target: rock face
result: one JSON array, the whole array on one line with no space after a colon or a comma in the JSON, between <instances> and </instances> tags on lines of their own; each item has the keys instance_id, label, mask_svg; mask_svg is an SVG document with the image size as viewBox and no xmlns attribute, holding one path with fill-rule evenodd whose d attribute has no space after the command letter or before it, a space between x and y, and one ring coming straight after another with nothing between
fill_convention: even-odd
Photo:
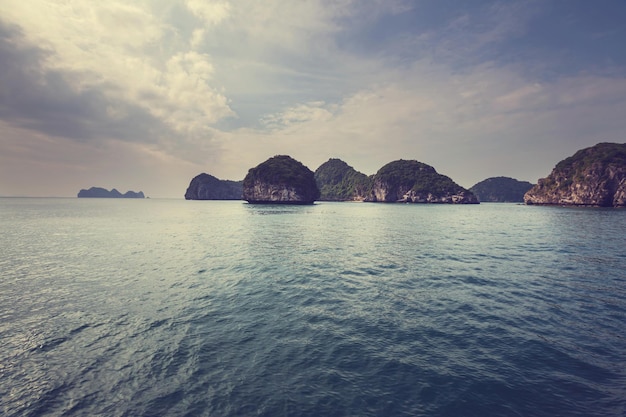
<instances>
[{"instance_id":1,"label":"rock face","mask_svg":"<svg viewBox=\"0 0 626 417\"><path fill-rule=\"evenodd\" d=\"M327 201L363 201L367 199L371 192L372 184L372 180L366 175L357 171L342 160L331 158L317 169L314 174L317 185L320 190L320 200Z\"/></svg>"},{"instance_id":2,"label":"rock face","mask_svg":"<svg viewBox=\"0 0 626 417\"><path fill-rule=\"evenodd\" d=\"M250 169L243 182L243 199L251 203L298 204L311 204L320 197L320 192L315 181L314 173L301 163L286 155L278 155L267 160L256 167Z\"/></svg>"},{"instance_id":3,"label":"rock face","mask_svg":"<svg viewBox=\"0 0 626 417\"><path fill-rule=\"evenodd\" d=\"M558 163L549 176L539 180L537 185L527 192L524 197L525 204L565 205L612 207L626 206L626 144L606 143L601 143L592 147L583 149L577 152L572 156Z\"/></svg>"},{"instance_id":4,"label":"rock face","mask_svg":"<svg viewBox=\"0 0 626 417\"><path fill-rule=\"evenodd\" d=\"M481 202L523 202L525 193L530 190L533 186L530 182L522 181L507 177L493 177L484 180L476 184L469 189Z\"/></svg>"},{"instance_id":5,"label":"rock face","mask_svg":"<svg viewBox=\"0 0 626 417\"><path fill-rule=\"evenodd\" d=\"M81 189L76 197L81 198L145 198L145 197L142 191L137 192L129 191L124 194L122 194L114 188L110 191L103 188L97 187L91 187L89 190Z\"/></svg>"},{"instance_id":6,"label":"rock face","mask_svg":"<svg viewBox=\"0 0 626 417\"><path fill-rule=\"evenodd\" d=\"M242 200L243 182L241 181L237 181L221 180L211 175L204 173L202 173L192 179L189 186L186 191L185 196L185 200Z\"/></svg>"},{"instance_id":7,"label":"rock face","mask_svg":"<svg viewBox=\"0 0 626 417\"><path fill-rule=\"evenodd\" d=\"M448 177L440 174L431 166L414 160L398 160L385 165L375 174L373 179L372 194L369 201L387 202L434 203L478 204L478 199L471 192L458 185Z\"/></svg>"}]
</instances>

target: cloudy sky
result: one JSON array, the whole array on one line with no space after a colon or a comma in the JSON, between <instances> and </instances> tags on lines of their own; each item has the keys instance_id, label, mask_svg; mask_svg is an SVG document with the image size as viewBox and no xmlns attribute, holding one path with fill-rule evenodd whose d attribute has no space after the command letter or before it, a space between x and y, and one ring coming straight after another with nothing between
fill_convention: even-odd
<instances>
[{"instance_id":1,"label":"cloudy sky","mask_svg":"<svg viewBox=\"0 0 626 417\"><path fill-rule=\"evenodd\" d=\"M549 173L556 163L577 150L601 142L626 142L626 2L622 0L552 0L502 1L468 0L122 0L0 0L0 196L75 196L80 189L93 186L141 191L152 197L182 197L192 177L203 171L223 179L242 180L248 169L276 154L289 154L313 170L331 157L339 157L363 173L374 174L383 164L400 158L424 161L466 188L491 176L508 176L533 182Z\"/></svg>"}]
</instances>

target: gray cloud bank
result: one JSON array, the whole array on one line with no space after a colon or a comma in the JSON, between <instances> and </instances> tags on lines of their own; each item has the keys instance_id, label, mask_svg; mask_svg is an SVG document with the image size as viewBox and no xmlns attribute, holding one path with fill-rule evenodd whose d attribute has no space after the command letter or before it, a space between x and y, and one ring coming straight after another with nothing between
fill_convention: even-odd
<instances>
[{"instance_id":1,"label":"gray cloud bank","mask_svg":"<svg viewBox=\"0 0 626 417\"><path fill-rule=\"evenodd\" d=\"M117 87L106 82L81 85L84 79L97 78L97 74L87 74L73 71L52 69L45 64L53 56L55 52L29 43L24 37L21 29L15 25L10 25L0 20L0 90L0 119L16 127L35 130L44 134L83 141L113 138L129 141L141 141L152 142L168 130L161 121L144 110L128 102L110 97L106 91L114 91Z\"/></svg>"},{"instance_id":2,"label":"gray cloud bank","mask_svg":"<svg viewBox=\"0 0 626 417\"><path fill-rule=\"evenodd\" d=\"M626 54L622 45L626 5L611 1L594 6L608 13L589 12L585 2L501 2L494 1L418 3L406 1L366 2L202 1L198 0L95 3L83 0L61 3L9 0L0 5L0 126L5 131L0 137L0 195L71 195L78 189L93 186L142 189L149 195L180 197L191 177L205 171L222 178L242 179L248 168L275 154L290 154L313 169L331 157L339 157L369 175L392 159L419 159L467 187L489 176L505 175L531 181L547 174L555 163L580 148L602 141L624 141L626 130Z\"/></svg>"}]
</instances>

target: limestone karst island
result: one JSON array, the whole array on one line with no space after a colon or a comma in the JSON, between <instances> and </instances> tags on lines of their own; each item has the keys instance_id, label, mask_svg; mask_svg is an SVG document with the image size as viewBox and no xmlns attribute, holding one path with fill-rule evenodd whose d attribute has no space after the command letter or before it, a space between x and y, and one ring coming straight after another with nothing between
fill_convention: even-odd
<instances>
[{"instance_id":1,"label":"limestone karst island","mask_svg":"<svg viewBox=\"0 0 626 417\"><path fill-rule=\"evenodd\" d=\"M524 197L525 204L610 207L626 207L626 144L606 143L600 143L595 146L583 149L558 163L548 177L539 180L537 185L528 191Z\"/></svg>"},{"instance_id":2,"label":"limestone karst island","mask_svg":"<svg viewBox=\"0 0 626 417\"><path fill-rule=\"evenodd\" d=\"M492 177L477 183L468 190L460 186L447 176L440 174L431 166L415 160L399 160L388 163L371 176L359 172L342 160L333 158L322 164L313 172L301 163L288 156L278 155L250 169L244 181L226 181L204 173L193 178L185 194L187 200L245 200L251 203L308 204L316 201L344 201L465 204L475 204L481 202L524 202L529 205L565 205L611 207L626 207L626 144L600 143L595 146L583 149L558 163L548 178L540 179L537 185L507 177Z\"/></svg>"},{"instance_id":3,"label":"limestone karst island","mask_svg":"<svg viewBox=\"0 0 626 417\"><path fill-rule=\"evenodd\" d=\"M448 177L440 174L431 166L412 160L398 160L385 165L374 175L368 176L355 170L346 163L338 159L332 159L321 165L314 173L301 163L286 155L278 155L249 170L239 190L239 183L223 181L207 174L200 174L193 179L185 195L185 199L234 199L238 193L239 197L251 203L310 204L317 200L326 201L354 201L377 202L475 204L479 202L472 192L461 187ZM217 192L227 188L229 192Z\"/></svg>"},{"instance_id":4,"label":"limestone karst island","mask_svg":"<svg viewBox=\"0 0 626 417\"><path fill-rule=\"evenodd\" d=\"M243 182L243 199L251 203L305 204L311 204L320 197L320 192L314 178L314 173L300 162L288 156L280 155L269 159L254 168L250 169Z\"/></svg>"}]
</instances>

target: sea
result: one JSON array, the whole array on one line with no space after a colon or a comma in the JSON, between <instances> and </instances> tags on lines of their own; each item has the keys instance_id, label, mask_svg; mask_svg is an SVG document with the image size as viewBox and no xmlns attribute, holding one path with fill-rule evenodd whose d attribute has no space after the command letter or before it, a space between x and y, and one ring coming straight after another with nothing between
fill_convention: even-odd
<instances>
[{"instance_id":1,"label":"sea","mask_svg":"<svg viewBox=\"0 0 626 417\"><path fill-rule=\"evenodd\" d=\"M529 206L513 204L439 205L319 202L309 206L254 205L239 201L188 201L175 199L0 198L0 415L5 416L246 416L626 416L626 210Z\"/></svg>"}]
</instances>

